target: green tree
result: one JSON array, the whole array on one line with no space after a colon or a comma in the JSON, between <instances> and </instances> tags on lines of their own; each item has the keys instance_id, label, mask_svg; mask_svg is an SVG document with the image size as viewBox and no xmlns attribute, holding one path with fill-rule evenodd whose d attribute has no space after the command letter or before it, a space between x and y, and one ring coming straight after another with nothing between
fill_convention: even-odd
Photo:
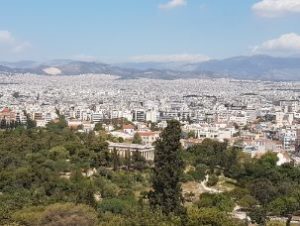
<instances>
[{"instance_id":1,"label":"green tree","mask_svg":"<svg viewBox=\"0 0 300 226\"><path fill-rule=\"evenodd\" d=\"M52 121L47 124L47 128L51 131L56 132L60 132L65 128L68 126L67 121L66 121L64 116L63 115L59 115L59 116L58 120L56 120Z\"/></svg>"},{"instance_id":2,"label":"green tree","mask_svg":"<svg viewBox=\"0 0 300 226\"><path fill-rule=\"evenodd\" d=\"M257 208L252 209L249 214L249 218L250 217L252 222L255 223L257 223L259 225L265 225L266 223L267 218L267 214L265 208L261 207L257 207Z\"/></svg>"},{"instance_id":3,"label":"green tree","mask_svg":"<svg viewBox=\"0 0 300 226\"><path fill-rule=\"evenodd\" d=\"M228 194L213 194L205 193L200 196L200 200L197 202L197 206L200 208L216 208L220 210L221 211L227 212L231 212L233 209L235 205L234 201L230 198Z\"/></svg>"},{"instance_id":4,"label":"green tree","mask_svg":"<svg viewBox=\"0 0 300 226\"><path fill-rule=\"evenodd\" d=\"M196 134L195 131L189 131L187 135L189 139L190 138L196 138Z\"/></svg>"},{"instance_id":5,"label":"green tree","mask_svg":"<svg viewBox=\"0 0 300 226\"><path fill-rule=\"evenodd\" d=\"M132 153L132 168L136 170L143 170L146 166L146 161L144 157L142 156L140 152L136 151Z\"/></svg>"},{"instance_id":6,"label":"green tree","mask_svg":"<svg viewBox=\"0 0 300 226\"><path fill-rule=\"evenodd\" d=\"M300 205L299 200L293 197L280 197L269 203L268 208L271 213L277 215L283 216L287 216L294 213L295 212L300 209Z\"/></svg>"},{"instance_id":7,"label":"green tree","mask_svg":"<svg viewBox=\"0 0 300 226\"><path fill-rule=\"evenodd\" d=\"M139 133L135 133L133 139L132 143L135 144L142 144L142 139Z\"/></svg>"},{"instance_id":8,"label":"green tree","mask_svg":"<svg viewBox=\"0 0 300 226\"><path fill-rule=\"evenodd\" d=\"M118 142L120 143L124 143L124 138L120 137L118 137Z\"/></svg>"},{"instance_id":9,"label":"green tree","mask_svg":"<svg viewBox=\"0 0 300 226\"><path fill-rule=\"evenodd\" d=\"M126 168L128 172L131 168L131 154L130 150L125 150L124 163L126 167Z\"/></svg>"},{"instance_id":10,"label":"green tree","mask_svg":"<svg viewBox=\"0 0 300 226\"><path fill-rule=\"evenodd\" d=\"M207 184L207 186L211 187L217 185L217 184L219 180L218 176L214 175L216 174L211 174L210 176L209 174L208 180L206 184Z\"/></svg>"},{"instance_id":11,"label":"green tree","mask_svg":"<svg viewBox=\"0 0 300 226\"><path fill-rule=\"evenodd\" d=\"M35 121L31 119L30 115L25 111L24 110L24 114L26 117L26 127L27 129L31 129L36 127L36 122Z\"/></svg>"},{"instance_id":12,"label":"green tree","mask_svg":"<svg viewBox=\"0 0 300 226\"><path fill-rule=\"evenodd\" d=\"M251 193L260 203L264 204L268 204L274 198L276 194L276 189L270 180L266 179L257 179L253 181L252 181L250 185L249 185Z\"/></svg>"},{"instance_id":13,"label":"green tree","mask_svg":"<svg viewBox=\"0 0 300 226\"><path fill-rule=\"evenodd\" d=\"M190 226L231 226L236 225L234 226L242 225L238 222L235 222L234 220L230 218L226 212L223 212L216 208L199 208L191 207L187 209L188 219L187 225Z\"/></svg>"},{"instance_id":14,"label":"green tree","mask_svg":"<svg viewBox=\"0 0 300 226\"><path fill-rule=\"evenodd\" d=\"M246 194L246 195L239 199L238 202L239 205L246 208L251 208L255 207L258 203L258 201L252 196L248 194Z\"/></svg>"},{"instance_id":15,"label":"green tree","mask_svg":"<svg viewBox=\"0 0 300 226\"><path fill-rule=\"evenodd\" d=\"M76 200L76 204L83 203L91 207L96 208L97 206L97 202L96 202L94 194L95 194L96 190L90 180L85 182L81 183L78 184L78 190Z\"/></svg>"},{"instance_id":16,"label":"green tree","mask_svg":"<svg viewBox=\"0 0 300 226\"><path fill-rule=\"evenodd\" d=\"M120 158L118 152L116 148L114 148L112 152L112 156L113 170L116 171L119 169L120 165Z\"/></svg>"},{"instance_id":17,"label":"green tree","mask_svg":"<svg viewBox=\"0 0 300 226\"><path fill-rule=\"evenodd\" d=\"M95 126L94 131L104 131L104 129L102 123L96 123Z\"/></svg>"},{"instance_id":18,"label":"green tree","mask_svg":"<svg viewBox=\"0 0 300 226\"><path fill-rule=\"evenodd\" d=\"M164 214L169 214L171 213L180 214L184 213L183 203L183 199L181 191L181 187L179 182L183 172L184 164L180 154L181 148L180 138L181 134L181 129L180 124L177 120L168 121L168 125L162 133L160 139L156 142L155 151L155 157L154 162L155 166L153 170L153 175L152 182L153 190L149 194L149 198L150 204L154 209L158 207L161 208Z\"/></svg>"}]
</instances>

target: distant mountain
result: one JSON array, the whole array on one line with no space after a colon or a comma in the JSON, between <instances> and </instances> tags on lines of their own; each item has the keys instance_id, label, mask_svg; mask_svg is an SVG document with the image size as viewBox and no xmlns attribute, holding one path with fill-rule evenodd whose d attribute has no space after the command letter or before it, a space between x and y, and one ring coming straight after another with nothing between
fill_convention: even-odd
<instances>
[{"instance_id":1,"label":"distant mountain","mask_svg":"<svg viewBox=\"0 0 300 226\"><path fill-rule=\"evenodd\" d=\"M33 68L34 73L45 74L50 74L48 73L47 73L47 69L55 69L60 72L56 74L67 75L75 75L91 73L109 73L110 71L111 66L106 64L100 63L90 62L70 61L67 61L63 62L55 62L45 63L35 68Z\"/></svg>"},{"instance_id":2,"label":"distant mountain","mask_svg":"<svg viewBox=\"0 0 300 226\"><path fill-rule=\"evenodd\" d=\"M123 76L131 75L135 70L121 68L107 64L95 62L87 62L67 60L55 60L53 61L45 62L41 64L35 64L31 67L21 67L18 63L5 63L6 66L0 64L0 71L4 72L17 73L30 73L44 75L77 75L90 73L93 74L111 74ZM13 67L14 64L16 67Z\"/></svg>"},{"instance_id":3,"label":"distant mountain","mask_svg":"<svg viewBox=\"0 0 300 226\"><path fill-rule=\"evenodd\" d=\"M39 65L39 63L34 61L19 61L17 62L0 62L0 65L12 68L31 68L35 67Z\"/></svg>"},{"instance_id":4,"label":"distant mountain","mask_svg":"<svg viewBox=\"0 0 300 226\"><path fill-rule=\"evenodd\" d=\"M226 77L240 79L279 80L300 80L300 57L274 57L263 55L257 55L253 56L244 56L229 58L221 60L213 60L197 63L184 64L180 63L167 63L167 64L152 62L135 63L125 64L125 66L130 66L137 69L145 69L149 70L153 69L158 70L173 70L180 71L183 77L187 77L206 74L207 76L220 77Z\"/></svg>"},{"instance_id":5,"label":"distant mountain","mask_svg":"<svg viewBox=\"0 0 300 226\"><path fill-rule=\"evenodd\" d=\"M131 68L144 71L147 70L153 69L160 70L181 70L183 66L184 67L186 66L186 62L137 62L139 63L132 62L128 62L130 63L126 63L116 64L116 66L123 68Z\"/></svg>"},{"instance_id":6,"label":"distant mountain","mask_svg":"<svg viewBox=\"0 0 300 226\"><path fill-rule=\"evenodd\" d=\"M32 61L24 61L13 63L0 63L0 71L12 73L32 73L44 75L75 75L91 73L92 74L108 74L119 75L122 79L141 78L154 78L167 79L190 78L214 78L223 77L239 79L260 80L300 80L300 57L274 57L262 55L244 56L236 57L220 60L212 60L204 62L187 64L187 63L170 62L170 63L149 62L139 63L128 63L112 65L98 62L87 62L68 60L55 60L39 64Z\"/></svg>"},{"instance_id":7,"label":"distant mountain","mask_svg":"<svg viewBox=\"0 0 300 226\"><path fill-rule=\"evenodd\" d=\"M194 67L192 71L210 71L227 77L231 77L239 79L250 79L273 80L300 80L300 58L293 57L287 58L273 57L262 55L258 55L256 56L249 56L235 57L222 60L212 60L210 61L192 65L186 65L186 67Z\"/></svg>"},{"instance_id":8,"label":"distant mountain","mask_svg":"<svg viewBox=\"0 0 300 226\"><path fill-rule=\"evenodd\" d=\"M7 73L5 72L11 73L9 72L13 73L15 70L6 66L0 65L0 72L4 72Z\"/></svg>"}]
</instances>

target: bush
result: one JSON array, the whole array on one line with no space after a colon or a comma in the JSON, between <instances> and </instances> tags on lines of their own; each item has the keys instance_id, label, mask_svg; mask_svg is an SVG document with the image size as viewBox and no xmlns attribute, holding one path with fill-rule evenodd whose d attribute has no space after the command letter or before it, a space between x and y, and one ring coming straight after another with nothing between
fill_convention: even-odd
<instances>
[{"instance_id":1,"label":"bush","mask_svg":"<svg viewBox=\"0 0 300 226\"><path fill-rule=\"evenodd\" d=\"M200 208L216 208L221 211L227 212L231 212L233 209L235 205L234 201L231 199L229 195L225 194L213 194L205 193L201 195L200 194L200 198L198 202L197 201L197 206Z\"/></svg>"},{"instance_id":2,"label":"bush","mask_svg":"<svg viewBox=\"0 0 300 226\"><path fill-rule=\"evenodd\" d=\"M127 215L128 214L132 211L134 211L133 206L134 208L134 204L129 200L123 200L115 198L112 198L108 199L104 199L98 206L98 211L103 213L110 212L116 214L123 214Z\"/></svg>"},{"instance_id":3,"label":"bush","mask_svg":"<svg viewBox=\"0 0 300 226\"><path fill-rule=\"evenodd\" d=\"M198 208L190 207L187 212L188 216L188 220L187 225L190 226L208 225L219 226L231 226L235 225L236 226L240 225L240 223L235 221L229 217L227 213L221 211L216 208Z\"/></svg>"},{"instance_id":4,"label":"bush","mask_svg":"<svg viewBox=\"0 0 300 226\"><path fill-rule=\"evenodd\" d=\"M211 176L210 174L208 180L206 184L207 184L207 186L211 187L216 185L217 184L219 180L218 176L217 176L213 174Z\"/></svg>"},{"instance_id":5,"label":"bush","mask_svg":"<svg viewBox=\"0 0 300 226\"><path fill-rule=\"evenodd\" d=\"M70 226L83 226L81 225L90 226L96 226L97 222L97 214L91 207L84 205L76 205L72 203L66 203L62 204L58 203L45 207L34 207L26 208L15 213L13 218L18 222L22 224L28 225L49 226L55 226L59 225Z\"/></svg>"},{"instance_id":6,"label":"bush","mask_svg":"<svg viewBox=\"0 0 300 226\"><path fill-rule=\"evenodd\" d=\"M249 195L246 195L243 197L239 200L238 199L238 203L241 207L250 208L251 208L258 204L258 202L253 196Z\"/></svg>"}]
</instances>

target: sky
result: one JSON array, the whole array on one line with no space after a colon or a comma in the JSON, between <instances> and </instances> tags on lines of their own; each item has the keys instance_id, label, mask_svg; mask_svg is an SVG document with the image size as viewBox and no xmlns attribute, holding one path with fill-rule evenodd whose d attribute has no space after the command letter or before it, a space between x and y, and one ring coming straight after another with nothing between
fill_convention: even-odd
<instances>
[{"instance_id":1,"label":"sky","mask_svg":"<svg viewBox=\"0 0 300 226\"><path fill-rule=\"evenodd\" d=\"M0 0L0 61L12 61L27 60L44 61L52 59L68 59L109 62L141 62L148 61L167 62L171 61L198 62L210 59L218 59L241 55L265 54L280 56L291 56L300 55L300 0Z\"/></svg>"}]
</instances>

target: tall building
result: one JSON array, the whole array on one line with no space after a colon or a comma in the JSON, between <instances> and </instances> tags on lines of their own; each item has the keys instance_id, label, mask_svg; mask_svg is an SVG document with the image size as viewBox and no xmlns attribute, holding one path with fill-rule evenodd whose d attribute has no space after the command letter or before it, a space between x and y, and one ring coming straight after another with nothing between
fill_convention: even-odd
<instances>
[{"instance_id":1,"label":"tall building","mask_svg":"<svg viewBox=\"0 0 300 226\"><path fill-rule=\"evenodd\" d=\"M144 122L146 119L146 114L144 110L142 109L138 109L140 110L133 110L133 121Z\"/></svg>"}]
</instances>

